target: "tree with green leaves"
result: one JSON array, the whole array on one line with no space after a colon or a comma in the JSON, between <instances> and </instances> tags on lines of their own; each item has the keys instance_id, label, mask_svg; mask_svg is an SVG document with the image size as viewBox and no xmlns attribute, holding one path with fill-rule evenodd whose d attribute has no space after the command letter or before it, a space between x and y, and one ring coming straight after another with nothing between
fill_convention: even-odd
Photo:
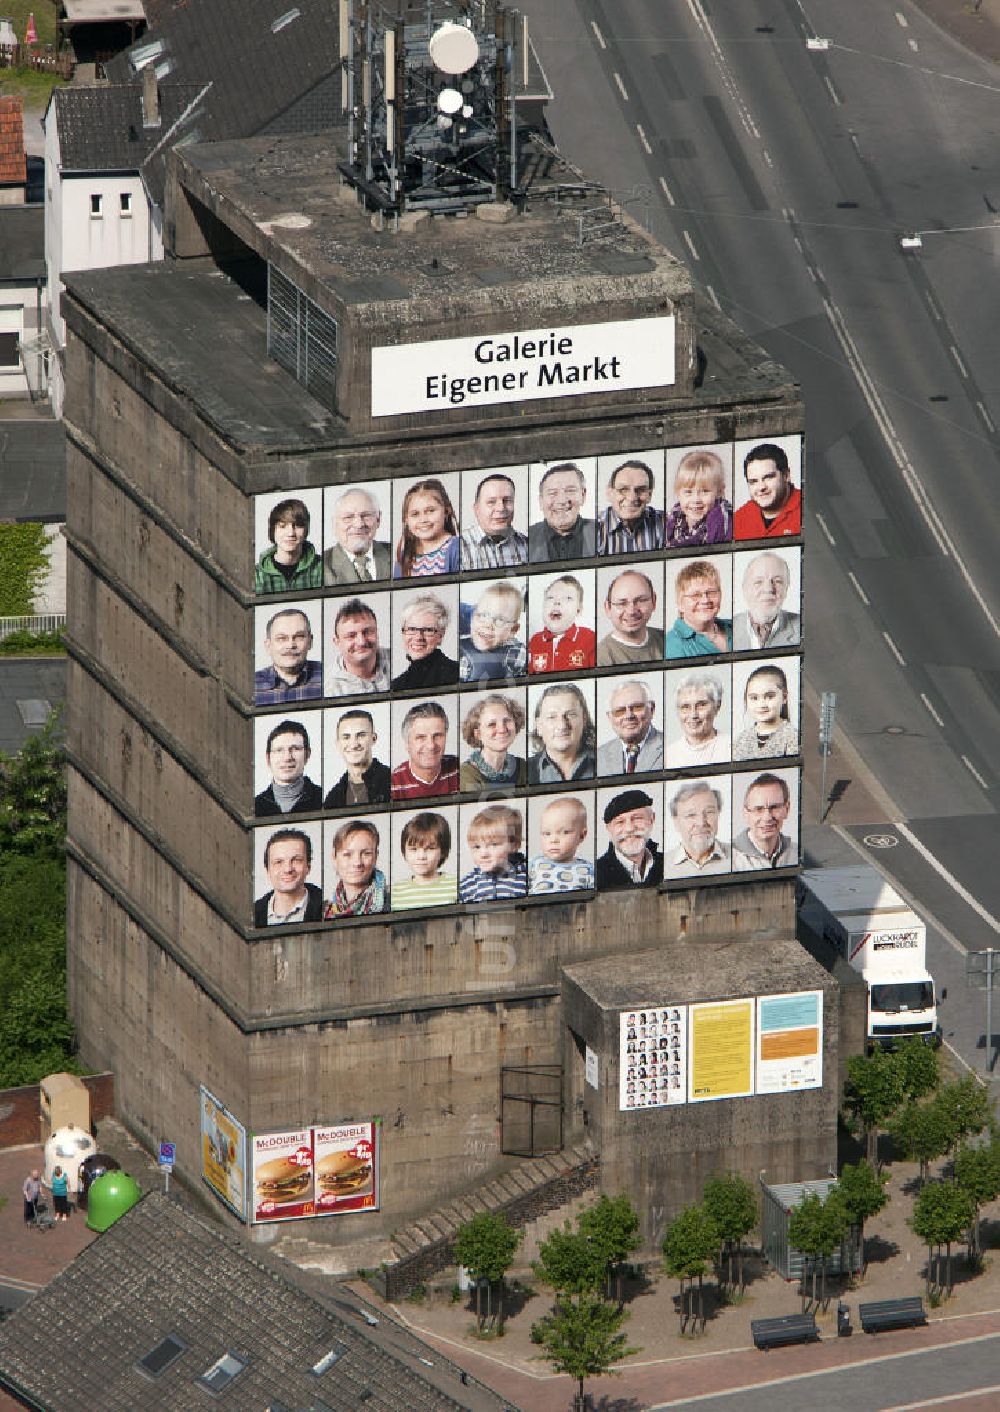
<instances>
[{"instance_id":1,"label":"tree with green leaves","mask_svg":"<svg viewBox=\"0 0 1000 1412\"><path fill-rule=\"evenodd\" d=\"M575 1379L578 1384L577 1406L583 1411L585 1378L616 1373L615 1364L641 1350L628 1346L622 1327L628 1314L623 1308L608 1303L595 1291L571 1297L560 1297L551 1313L536 1322L531 1328L531 1339L545 1350L545 1358L557 1371Z\"/></svg>"},{"instance_id":2,"label":"tree with green leaves","mask_svg":"<svg viewBox=\"0 0 1000 1412\"><path fill-rule=\"evenodd\" d=\"M908 1223L917 1236L926 1244L928 1252L926 1286L929 1296L934 1285L949 1295L952 1287L951 1272L951 1246L969 1230L973 1219L974 1201L970 1193L953 1180L942 1180L924 1184L918 1196ZM943 1286L940 1279L939 1254L942 1245L946 1252L946 1271Z\"/></svg>"},{"instance_id":3,"label":"tree with green leaves","mask_svg":"<svg viewBox=\"0 0 1000 1412\"><path fill-rule=\"evenodd\" d=\"M938 1051L913 1035L900 1043L892 1056L902 1072L905 1095L912 1100L919 1100L933 1093L940 1081L940 1064Z\"/></svg>"},{"instance_id":4,"label":"tree with green leaves","mask_svg":"<svg viewBox=\"0 0 1000 1412\"><path fill-rule=\"evenodd\" d=\"M0 754L0 856L14 854L35 858L52 858L62 860L66 834L66 766L59 714L54 711L42 731L28 739L15 755Z\"/></svg>"},{"instance_id":5,"label":"tree with green leaves","mask_svg":"<svg viewBox=\"0 0 1000 1412\"><path fill-rule=\"evenodd\" d=\"M851 1117L860 1123L866 1140L866 1157L876 1166L880 1165L878 1154L878 1136L901 1106L905 1097L904 1077L902 1068L893 1055L876 1048L871 1054L849 1057L845 1089L847 1110Z\"/></svg>"},{"instance_id":6,"label":"tree with green leaves","mask_svg":"<svg viewBox=\"0 0 1000 1412\"><path fill-rule=\"evenodd\" d=\"M929 1176L929 1164L944 1156L951 1148L953 1137L953 1126L939 1098L939 1094L928 1101L909 1103L897 1116L892 1126L893 1137L907 1159L919 1162L919 1185L923 1184Z\"/></svg>"},{"instance_id":7,"label":"tree with green leaves","mask_svg":"<svg viewBox=\"0 0 1000 1412\"><path fill-rule=\"evenodd\" d=\"M492 1314L492 1288L499 1282L499 1331L503 1329L505 1278L524 1233L509 1225L502 1215L482 1211L459 1228L455 1240L455 1256L457 1263L465 1267L475 1282L476 1292L477 1333L482 1333L483 1321L481 1291L484 1282L487 1289L488 1305Z\"/></svg>"},{"instance_id":8,"label":"tree with green leaves","mask_svg":"<svg viewBox=\"0 0 1000 1412\"><path fill-rule=\"evenodd\" d=\"M718 1232L721 1243L718 1262L720 1271L725 1258L727 1271L727 1289L733 1289L733 1254L738 1254L738 1274L740 1291L744 1290L743 1240L758 1225L758 1207L756 1193L752 1185L736 1172L710 1178L705 1184L702 1203Z\"/></svg>"},{"instance_id":9,"label":"tree with green leaves","mask_svg":"<svg viewBox=\"0 0 1000 1412\"><path fill-rule=\"evenodd\" d=\"M845 1238L849 1224L849 1216L835 1188L824 1199L814 1192L809 1193L790 1213L788 1228L788 1240L791 1247L802 1253L812 1274L812 1304L827 1305L826 1280L829 1258ZM804 1269L801 1291L805 1307L807 1300ZM819 1299L817 1299L816 1280L818 1268L821 1278Z\"/></svg>"},{"instance_id":10,"label":"tree with green leaves","mask_svg":"<svg viewBox=\"0 0 1000 1412\"><path fill-rule=\"evenodd\" d=\"M533 1263L532 1268L537 1277L559 1295L574 1295L599 1292L604 1282L607 1261L603 1252L588 1236L573 1230L568 1220L563 1227L554 1229L545 1240L540 1243L538 1259Z\"/></svg>"},{"instance_id":11,"label":"tree with green leaves","mask_svg":"<svg viewBox=\"0 0 1000 1412\"><path fill-rule=\"evenodd\" d=\"M623 1193L613 1198L603 1194L594 1205L585 1209L578 1218L579 1233L591 1241L605 1261L606 1293L610 1297L612 1275L616 1282L616 1297L621 1300L621 1266L639 1246L639 1216L627 1195Z\"/></svg>"},{"instance_id":12,"label":"tree with green leaves","mask_svg":"<svg viewBox=\"0 0 1000 1412\"><path fill-rule=\"evenodd\" d=\"M666 1273L680 1281L678 1308L681 1334L685 1332L688 1322L692 1322L696 1333L698 1319L704 1329L703 1276L711 1266L720 1246L720 1236L714 1222L702 1205L692 1205L682 1210L668 1227L662 1242L662 1248ZM698 1280L698 1315L694 1315L691 1307L694 1279Z\"/></svg>"},{"instance_id":13,"label":"tree with green leaves","mask_svg":"<svg viewBox=\"0 0 1000 1412\"><path fill-rule=\"evenodd\" d=\"M981 1231L981 1207L1000 1196L1000 1135L994 1133L989 1143L975 1146L965 1145L959 1148L954 1160L954 1177L959 1186L965 1190L973 1200L974 1206L970 1248L970 1256L978 1263L982 1256Z\"/></svg>"},{"instance_id":14,"label":"tree with green leaves","mask_svg":"<svg viewBox=\"0 0 1000 1412\"><path fill-rule=\"evenodd\" d=\"M862 1279L866 1270L864 1235L864 1223L882 1211L890 1199L886 1187L888 1176L881 1173L869 1162L862 1160L855 1165L845 1164L841 1171L836 1190L841 1204L855 1232L860 1254Z\"/></svg>"},{"instance_id":15,"label":"tree with green leaves","mask_svg":"<svg viewBox=\"0 0 1000 1412\"><path fill-rule=\"evenodd\" d=\"M994 1122L993 1108L988 1091L974 1074L969 1074L941 1086L936 1097L946 1117L951 1136L947 1149L953 1153L969 1138L982 1132Z\"/></svg>"}]
</instances>

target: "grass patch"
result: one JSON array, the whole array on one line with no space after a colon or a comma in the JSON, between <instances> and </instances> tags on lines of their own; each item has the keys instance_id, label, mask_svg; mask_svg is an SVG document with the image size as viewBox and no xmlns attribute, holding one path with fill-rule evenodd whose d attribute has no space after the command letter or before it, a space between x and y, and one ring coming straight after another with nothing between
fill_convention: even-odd
<instances>
[{"instance_id":1,"label":"grass patch","mask_svg":"<svg viewBox=\"0 0 1000 1412\"><path fill-rule=\"evenodd\" d=\"M56 7L52 0L5 0L3 7L3 16L10 19L18 41L23 43L27 27L29 14L34 14L39 46L54 45L56 41Z\"/></svg>"},{"instance_id":2,"label":"grass patch","mask_svg":"<svg viewBox=\"0 0 1000 1412\"><path fill-rule=\"evenodd\" d=\"M0 94L7 96L21 96L26 111L44 111L54 86L63 86L63 80L58 75L23 67L11 69L0 69Z\"/></svg>"}]
</instances>

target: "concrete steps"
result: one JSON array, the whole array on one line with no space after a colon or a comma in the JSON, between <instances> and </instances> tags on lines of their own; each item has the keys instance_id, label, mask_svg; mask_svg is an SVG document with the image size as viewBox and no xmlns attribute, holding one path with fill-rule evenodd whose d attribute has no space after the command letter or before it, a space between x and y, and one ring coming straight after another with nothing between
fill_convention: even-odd
<instances>
[{"instance_id":1,"label":"concrete steps","mask_svg":"<svg viewBox=\"0 0 1000 1412\"><path fill-rule=\"evenodd\" d=\"M387 1298L398 1299L423 1280L453 1261L453 1241L459 1227L481 1212L503 1213L511 1224L526 1229L526 1239L518 1255L518 1267L527 1267L537 1254L537 1245L552 1229L593 1199L592 1189L596 1185L597 1158L587 1142L561 1152L524 1161L434 1210L423 1214L391 1237L392 1258L383 1266Z\"/></svg>"}]
</instances>

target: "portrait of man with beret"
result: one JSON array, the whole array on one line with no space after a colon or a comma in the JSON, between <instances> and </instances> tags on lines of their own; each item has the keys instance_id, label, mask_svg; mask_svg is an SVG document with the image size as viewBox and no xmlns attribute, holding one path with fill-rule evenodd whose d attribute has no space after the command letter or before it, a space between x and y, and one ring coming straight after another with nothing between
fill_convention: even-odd
<instances>
[{"instance_id":1,"label":"portrait of man with beret","mask_svg":"<svg viewBox=\"0 0 1000 1412\"><path fill-rule=\"evenodd\" d=\"M603 817L610 839L607 850L596 862L596 886L600 889L636 887L656 887L663 879L663 856L652 836L656 822L653 798L645 791L637 788L624 790L611 798L604 809Z\"/></svg>"}]
</instances>

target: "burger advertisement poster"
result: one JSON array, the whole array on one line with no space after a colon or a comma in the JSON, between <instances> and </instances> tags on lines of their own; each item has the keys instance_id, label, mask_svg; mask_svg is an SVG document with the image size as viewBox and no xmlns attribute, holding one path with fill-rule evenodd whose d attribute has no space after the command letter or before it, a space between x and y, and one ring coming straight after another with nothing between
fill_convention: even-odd
<instances>
[{"instance_id":1,"label":"burger advertisement poster","mask_svg":"<svg viewBox=\"0 0 1000 1412\"><path fill-rule=\"evenodd\" d=\"M374 1120L327 1127L310 1127L295 1131L252 1136L252 1140L253 1222L259 1224L378 1208L378 1124Z\"/></svg>"},{"instance_id":2,"label":"burger advertisement poster","mask_svg":"<svg viewBox=\"0 0 1000 1412\"><path fill-rule=\"evenodd\" d=\"M314 1129L314 1176L316 1215L333 1214L346 1211L373 1210L378 1208L376 1149L376 1126L373 1122Z\"/></svg>"}]
</instances>

